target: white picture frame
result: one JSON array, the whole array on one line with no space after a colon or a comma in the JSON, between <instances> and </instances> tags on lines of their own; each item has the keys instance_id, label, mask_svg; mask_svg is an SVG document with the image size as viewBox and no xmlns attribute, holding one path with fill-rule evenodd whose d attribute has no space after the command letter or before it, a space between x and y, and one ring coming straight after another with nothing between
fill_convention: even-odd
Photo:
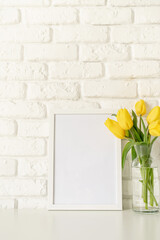
<instances>
[{"instance_id":1,"label":"white picture frame","mask_svg":"<svg viewBox=\"0 0 160 240\"><path fill-rule=\"evenodd\" d=\"M54 111L50 110L50 123L49 146L49 157L48 184L48 210L122 210L122 181L121 158L121 140L113 136L115 140L115 147L113 150L115 153L115 163L116 169L114 173L115 174L116 172L116 176L115 185L116 183L115 190L116 192L112 195L116 196L116 202L110 203L98 203L94 204L90 203L89 204L84 202L79 204L75 203L68 203L68 202L64 200L64 203L56 201L55 200L55 189L58 189L61 185L57 185L59 180L56 180L56 176L58 176L58 173L55 174L56 164L58 157L56 159L55 155L58 156L62 153L56 154L55 153L55 143L56 145L56 152L58 152L58 143L56 143L56 124L58 127L58 121L62 122L62 117L66 119L65 115L70 117L73 116L79 117L77 116L100 116L98 117L106 115L106 120L108 115L111 116L111 114L100 110L100 111L64 111ZM63 168L63 167L62 163L61 166L59 163L60 167L56 169L58 169ZM56 197L61 201L61 197ZM63 149L60 149L60 151L63 151ZM57 193L58 196L61 195ZM104 122L101 123L104 125ZM64 136L63 134L63 138L64 140ZM106 126L105 129L107 129ZM107 131L106 134L107 136ZM62 138L61 139L63 142ZM95 150L94 146L93 147Z\"/></svg>"}]
</instances>

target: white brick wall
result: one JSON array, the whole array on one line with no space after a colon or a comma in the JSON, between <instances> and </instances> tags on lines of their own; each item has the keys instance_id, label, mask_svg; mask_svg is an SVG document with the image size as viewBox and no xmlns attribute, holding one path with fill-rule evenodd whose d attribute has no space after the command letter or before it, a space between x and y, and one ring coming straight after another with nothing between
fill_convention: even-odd
<instances>
[{"instance_id":1,"label":"white brick wall","mask_svg":"<svg viewBox=\"0 0 160 240\"><path fill-rule=\"evenodd\" d=\"M105 0L52 0L52 4L56 6L98 6L105 5Z\"/></svg>"},{"instance_id":2,"label":"white brick wall","mask_svg":"<svg viewBox=\"0 0 160 240\"><path fill-rule=\"evenodd\" d=\"M0 46L0 61L13 61L11 60L16 61L17 59L17 61L21 60L21 58L22 46L19 44L12 43L8 44L4 43L1 43Z\"/></svg>"},{"instance_id":3,"label":"white brick wall","mask_svg":"<svg viewBox=\"0 0 160 240\"><path fill-rule=\"evenodd\" d=\"M49 133L48 122L48 103L52 104L54 109L108 109L112 112L116 112L121 107L133 108L135 103L141 96L149 102L148 111L154 106L160 104L160 1L156 0L22 0L0 0L0 208L46 208L47 190L48 137ZM128 160L123 173L123 202L124 208L131 208L131 178L130 163Z\"/></svg>"},{"instance_id":4,"label":"white brick wall","mask_svg":"<svg viewBox=\"0 0 160 240\"><path fill-rule=\"evenodd\" d=\"M160 30L160 26L155 24L156 25L151 25L150 23L147 25L141 25L137 24L133 25L127 25L115 26L111 27L111 41L118 43L150 43L154 44L155 42L159 42Z\"/></svg>"},{"instance_id":5,"label":"white brick wall","mask_svg":"<svg viewBox=\"0 0 160 240\"><path fill-rule=\"evenodd\" d=\"M98 78L103 77L104 73L103 72L103 65L100 63L82 63L84 62L76 63L75 62L69 63L62 62L60 63L53 63L49 65L49 77L55 79L81 79Z\"/></svg>"},{"instance_id":6,"label":"white brick wall","mask_svg":"<svg viewBox=\"0 0 160 240\"><path fill-rule=\"evenodd\" d=\"M130 47L123 44L111 44L107 43L109 44L90 44L84 45L86 44L81 44L79 47L79 55L80 61L98 61L96 62L105 61L118 61L129 60L130 58Z\"/></svg>"},{"instance_id":7,"label":"white brick wall","mask_svg":"<svg viewBox=\"0 0 160 240\"><path fill-rule=\"evenodd\" d=\"M118 78L125 79L132 79L146 77L146 78L151 77L156 77L158 78L160 71L160 66L158 62L159 61L129 61L127 62L121 62L111 63L107 63L106 66L107 77L109 77L115 79L120 79Z\"/></svg>"},{"instance_id":8,"label":"white brick wall","mask_svg":"<svg viewBox=\"0 0 160 240\"><path fill-rule=\"evenodd\" d=\"M105 7L99 8L95 7L97 8L86 8L80 9L80 22L86 24L95 24L95 25L99 24L103 25L120 24L131 23L132 21L131 9L123 8L109 8Z\"/></svg>"},{"instance_id":9,"label":"white brick wall","mask_svg":"<svg viewBox=\"0 0 160 240\"><path fill-rule=\"evenodd\" d=\"M26 23L31 24L45 24L47 25L52 24L56 25L57 24L72 24L77 23L77 10L74 8L54 8L49 7L51 8L38 8L30 9L32 8L26 9L25 8L25 13L24 11Z\"/></svg>"},{"instance_id":10,"label":"white brick wall","mask_svg":"<svg viewBox=\"0 0 160 240\"><path fill-rule=\"evenodd\" d=\"M19 23L20 19L19 14L19 10L13 9L0 9L0 24L14 24Z\"/></svg>"},{"instance_id":11,"label":"white brick wall","mask_svg":"<svg viewBox=\"0 0 160 240\"><path fill-rule=\"evenodd\" d=\"M121 97L128 98L135 98L137 95L137 87L136 83L132 82L116 81L111 82L107 81L103 82L97 82L99 81L93 82L85 82L84 85L84 96L89 97L105 98L106 97L123 98Z\"/></svg>"},{"instance_id":12,"label":"white brick wall","mask_svg":"<svg viewBox=\"0 0 160 240\"><path fill-rule=\"evenodd\" d=\"M30 43L45 42L49 42L51 38L50 35L50 29L49 27L39 26L30 26L24 25L26 26L18 25L12 25L8 26L0 26L0 42L19 42Z\"/></svg>"},{"instance_id":13,"label":"white brick wall","mask_svg":"<svg viewBox=\"0 0 160 240\"><path fill-rule=\"evenodd\" d=\"M47 77L47 66L44 64L40 63L18 62L20 63L4 62L0 62L0 79L5 80L29 80L27 81L34 80L45 80Z\"/></svg>"},{"instance_id":14,"label":"white brick wall","mask_svg":"<svg viewBox=\"0 0 160 240\"><path fill-rule=\"evenodd\" d=\"M64 25L60 27L58 26L53 27L53 40L55 40L57 42L84 42L88 43L93 42L107 42L108 40L108 27L104 26L96 26L85 24L87 25L81 24L77 24L77 25L70 26L72 25L66 26L64 26Z\"/></svg>"},{"instance_id":15,"label":"white brick wall","mask_svg":"<svg viewBox=\"0 0 160 240\"><path fill-rule=\"evenodd\" d=\"M76 45L66 44L54 44L50 43L52 44L29 44L24 46L24 59L29 61L69 61L73 61L78 59L78 48Z\"/></svg>"}]
</instances>

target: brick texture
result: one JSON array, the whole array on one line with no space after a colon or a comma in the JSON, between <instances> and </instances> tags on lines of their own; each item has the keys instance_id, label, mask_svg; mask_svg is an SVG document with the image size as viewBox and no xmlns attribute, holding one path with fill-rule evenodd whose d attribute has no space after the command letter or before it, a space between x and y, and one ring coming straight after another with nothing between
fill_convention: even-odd
<instances>
[{"instance_id":1,"label":"brick texture","mask_svg":"<svg viewBox=\"0 0 160 240\"><path fill-rule=\"evenodd\" d=\"M28 87L28 98L31 99L39 99L44 100L57 99L76 100L79 98L79 86L77 83L55 82L53 83L48 83L47 85L42 83L43 84L29 84Z\"/></svg>"},{"instance_id":2,"label":"brick texture","mask_svg":"<svg viewBox=\"0 0 160 240\"><path fill-rule=\"evenodd\" d=\"M147 113L155 106L160 104L160 16L160 1L156 0L0 0L0 208L47 208L47 183L49 154L48 149L49 125L49 104L55 110L94 110L99 109L116 113L119 108L134 109L135 102L142 97L147 101ZM123 173L123 206L125 210L132 207L131 167L130 155L129 154Z\"/></svg>"},{"instance_id":3,"label":"brick texture","mask_svg":"<svg viewBox=\"0 0 160 240\"><path fill-rule=\"evenodd\" d=\"M146 77L158 77L160 73L160 67L158 62L152 61L140 61L134 62L130 61L132 62L122 62L112 63L106 64L107 71L107 75L109 75L109 77L118 79L119 78L124 78L128 79Z\"/></svg>"},{"instance_id":4,"label":"brick texture","mask_svg":"<svg viewBox=\"0 0 160 240\"><path fill-rule=\"evenodd\" d=\"M17 161L13 159L2 159L4 158L0 159L0 174L1 178L2 176L4 177L15 176L17 172Z\"/></svg>"},{"instance_id":5,"label":"brick texture","mask_svg":"<svg viewBox=\"0 0 160 240\"><path fill-rule=\"evenodd\" d=\"M22 49L21 45L17 44L9 43L10 44L2 43L0 45L0 61L16 61L21 60L22 56Z\"/></svg>"},{"instance_id":6,"label":"brick texture","mask_svg":"<svg viewBox=\"0 0 160 240\"><path fill-rule=\"evenodd\" d=\"M105 5L105 0L52 0L53 4L53 5L58 6L56 5L61 6L98 6Z\"/></svg>"},{"instance_id":7,"label":"brick texture","mask_svg":"<svg viewBox=\"0 0 160 240\"><path fill-rule=\"evenodd\" d=\"M112 6L126 6L124 7L133 6L149 6L160 5L158 1L156 0L124 0L126 1L122 0L108 0L108 4Z\"/></svg>"},{"instance_id":8,"label":"brick texture","mask_svg":"<svg viewBox=\"0 0 160 240\"><path fill-rule=\"evenodd\" d=\"M78 56L78 49L76 45L66 44L35 44L29 44L24 46L24 57L26 60L35 61L45 61L43 60L50 61L70 61L77 60Z\"/></svg>"},{"instance_id":9,"label":"brick texture","mask_svg":"<svg viewBox=\"0 0 160 240\"><path fill-rule=\"evenodd\" d=\"M0 24L14 24L19 23L20 19L19 15L19 11L15 9L1 9L0 12Z\"/></svg>"},{"instance_id":10,"label":"brick texture","mask_svg":"<svg viewBox=\"0 0 160 240\"><path fill-rule=\"evenodd\" d=\"M14 26L9 26L7 25L6 27L2 26L2 28L0 25L0 42L25 42L29 43L48 42L50 41L50 31L49 27L38 26L29 26L31 27L26 26L20 27L22 26L18 26L12 25Z\"/></svg>"},{"instance_id":11,"label":"brick texture","mask_svg":"<svg viewBox=\"0 0 160 240\"><path fill-rule=\"evenodd\" d=\"M160 26L158 25L152 25L148 24L150 25L135 25L117 26L113 26L111 29L111 39L113 42L122 43L152 43L159 42L160 30Z\"/></svg>"},{"instance_id":12,"label":"brick texture","mask_svg":"<svg viewBox=\"0 0 160 240\"><path fill-rule=\"evenodd\" d=\"M39 63L28 63L30 62L24 63L23 62L19 63L1 62L0 65L0 79L5 80L44 80L47 78L47 70L46 65Z\"/></svg>"},{"instance_id":13,"label":"brick texture","mask_svg":"<svg viewBox=\"0 0 160 240\"><path fill-rule=\"evenodd\" d=\"M47 6L49 5L49 1L47 0L22 0L24 1L18 0L0 0L0 6L5 7L30 7L43 6Z\"/></svg>"},{"instance_id":14,"label":"brick texture","mask_svg":"<svg viewBox=\"0 0 160 240\"><path fill-rule=\"evenodd\" d=\"M34 180L28 179L23 179L19 180L18 178L16 179L1 179L0 184L0 196L21 196L21 195L28 196L37 196L42 195L42 196L46 194L46 181L43 179Z\"/></svg>"},{"instance_id":15,"label":"brick texture","mask_svg":"<svg viewBox=\"0 0 160 240\"><path fill-rule=\"evenodd\" d=\"M137 90L136 83L122 82L110 82L104 81L106 82L94 82L90 83L88 82L84 84L84 95L88 97L100 97L98 98L108 97L121 98L121 96L131 98L135 98L137 95Z\"/></svg>"},{"instance_id":16,"label":"brick texture","mask_svg":"<svg viewBox=\"0 0 160 240\"><path fill-rule=\"evenodd\" d=\"M45 153L45 142L43 139L39 139L19 138L0 138L0 156L7 156L5 155L12 156L33 156L38 155L38 156L46 154Z\"/></svg>"},{"instance_id":17,"label":"brick texture","mask_svg":"<svg viewBox=\"0 0 160 240\"><path fill-rule=\"evenodd\" d=\"M77 63L71 62L73 63L54 63L50 64L49 69L50 78L59 79L82 79L95 78L102 77L103 75L103 65L100 63L85 63L79 62L81 63Z\"/></svg>"},{"instance_id":18,"label":"brick texture","mask_svg":"<svg viewBox=\"0 0 160 240\"><path fill-rule=\"evenodd\" d=\"M152 23L152 24L156 23L160 23L160 17L159 13L160 11L160 7L156 6L157 7L146 7L136 8L134 9L135 19L135 23L139 24Z\"/></svg>"},{"instance_id":19,"label":"brick texture","mask_svg":"<svg viewBox=\"0 0 160 240\"><path fill-rule=\"evenodd\" d=\"M81 45L80 46L79 54L81 62L82 61L111 61L128 60L130 57L130 51L129 47L124 45L125 44L91 44L83 45L85 44Z\"/></svg>"},{"instance_id":20,"label":"brick texture","mask_svg":"<svg viewBox=\"0 0 160 240\"><path fill-rule=\"evenodd\" d=\"M80 19L82 23L89 24L100 24L104 25L109 24L123 24L127 23L127 24L132 22L132 19L131 10L126 8L107 8L101 7L103 8L85 8L80 10Z\"/></svg>"},{"instance_id":21,"label":"brick texture","mask_svg":"<svg viewBox=\"0 0 160 240\"><path fill-rule=\"evenodd\" d=\"M25 14L25 18L27 23L32 24L73 24L77 22L77 13L76 9L72 8L66 8L62 7L64 8L51 8L27 9L24 14Z\"/></svg>"},{"instance_id":22,"label":"brick texture","mask_svg":"<svg viewBox=\"0 0 160 240\"><path fill-rule=\"evenodd\" d=\"M57 26L53 28L53 37L56 42L106 42L108 39L108 29L106 26L102 26L84 25L74 25L72 26L65 26L57 27Z\"/></svg>"}]
</instances>

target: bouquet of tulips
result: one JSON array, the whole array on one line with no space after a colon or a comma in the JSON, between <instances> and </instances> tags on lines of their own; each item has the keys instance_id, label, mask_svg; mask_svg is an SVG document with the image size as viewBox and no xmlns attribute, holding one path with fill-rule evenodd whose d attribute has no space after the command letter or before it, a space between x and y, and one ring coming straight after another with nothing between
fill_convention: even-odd
<instances>
[{"instance_id":1,"label":"bouquet of tulips","mask_svg":"<svg viewBox=\"0 0 160 240\"><path fill-rule=\"evenodd\" d=\"M135 105L135 111L132 110L132 114L131 116L127 109L120 109L117 114L113 114L117 119L117 121L108 118L105 123L108 129L118 138L123 139L127 139L128 141L123 150L122 155L122 168L124 168L126 157L129 151L131 151L132 160L138 158L141 169L141 174L142 180L140 180L142 183L142 195L143 199L146 204L146 210L148 207L148 199L147 201L148 191L150 194L150 205L153 206L154 202L158 207L158 204L154 196L154 182L153 171L151 168L152 161L150 155L151 155L151 151L153 144L160 134L160 108L158 105L151 110L146 119L147 123L146 125L142 116L146 114L146 106L144 101L140 99ZM146 151L142 153L140 150L142 145L144 150Z\"/></svg>"}]
</instances>

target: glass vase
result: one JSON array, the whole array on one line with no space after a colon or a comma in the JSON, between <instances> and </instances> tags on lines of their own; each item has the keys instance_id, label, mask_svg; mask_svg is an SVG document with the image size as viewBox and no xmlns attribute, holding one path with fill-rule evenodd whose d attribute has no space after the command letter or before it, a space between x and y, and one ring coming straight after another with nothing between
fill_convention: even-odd
<instances>
[{"instance_id":1,"label":"glass vase","mask_svg":"<svg viewBox=\"0 0 160 240\"><path fill-rule=\"evenodd\" d=\"M150 213L154 213L159 211L159 186L158 167L155 158L151 158L151 145L149 145L142 143L143 144L136 145L135 148L137 156L137 157L132 163L132 181L133 189L132 202L132 206L133 210L137 212Z\"/></svg>"}]
</instances>

